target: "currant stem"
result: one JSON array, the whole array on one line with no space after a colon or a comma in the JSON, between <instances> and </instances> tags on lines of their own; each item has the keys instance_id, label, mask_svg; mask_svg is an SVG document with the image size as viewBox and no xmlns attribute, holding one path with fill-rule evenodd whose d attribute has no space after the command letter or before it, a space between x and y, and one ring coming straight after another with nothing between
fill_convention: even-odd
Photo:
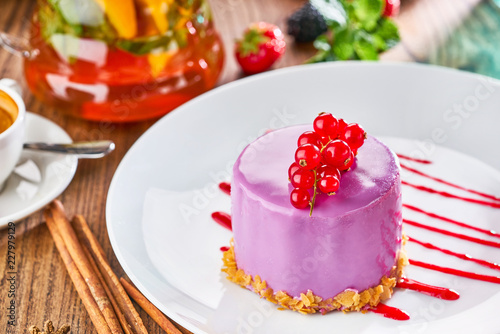
<instances>
[{"instance_id":1,"label":"currant stem","mask_svg":"<svg viewBox=\"0 0 500 334\"><path fill-rule=\"evenodd\" d=\"M313 196L310 203L310 213L309 215L311 218L313 210L317 193L317 184L318 180L317 175L317 168L315 168L314 171L314 181L313 192Z\"/></svg>"},{"instance_id":2,"label":"currant stem","mask_svg":"<svg viewBox=\"0 0 500 334\"><path fill-rule=\"evenodd\" d=\"M315 206L315 201L317 193L317 184L318 180L317 175L317 168L315 168L314 171L314 181L313 192L313 196L310 203L310 212L309 216L311 217L313 212L314 204ZM329 140L327 144L321 146L320 152L323 152L324 148L332 141L333 141L330 137Z\"/></svg>"},{"instance_id":3,"label":"currant stem","mask_svg":"<svg viewBox=\"0 0 500 334\"><path fill-rule=\"evenodd\" d=\"M333 139L332 139L329 137L328 136L329 140L324 146L321 142L321 144L322 146L320 150L320 153L324 152L323 151L329 143L333 141Z\"/></svg>"}]
</instances>

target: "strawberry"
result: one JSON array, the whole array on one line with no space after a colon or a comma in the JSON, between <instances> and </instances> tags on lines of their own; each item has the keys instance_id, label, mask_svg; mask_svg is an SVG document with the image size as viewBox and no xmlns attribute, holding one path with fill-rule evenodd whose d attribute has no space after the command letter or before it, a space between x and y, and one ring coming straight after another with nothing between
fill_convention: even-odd
<instances>
[{"instance_id":1,"label":"strawberry","mask_svg":"<svg viewBox=\"0 0 500 334\"><path fill-rule=\"evenodd\" d=\"M396 16L399 12L400 6L400 0L386 0L385 8L384 11L383 16L388 17L392 17Z\"/></svg>"},{"instance_id":2,"label":"strawberry","mask_svg":"<svg viewBox=\"0 0 500 334\"><path fill-rule=\"evenodd\" d=\"M278 27L272 24L264 22L252 23L245 31L242 39L236 41L235 52L235 56L243 71L247 74L253 74L265 71L273 65L281 56L285 51L286 42L284 40L284 35Z\"/></svg>"}]
</instances>

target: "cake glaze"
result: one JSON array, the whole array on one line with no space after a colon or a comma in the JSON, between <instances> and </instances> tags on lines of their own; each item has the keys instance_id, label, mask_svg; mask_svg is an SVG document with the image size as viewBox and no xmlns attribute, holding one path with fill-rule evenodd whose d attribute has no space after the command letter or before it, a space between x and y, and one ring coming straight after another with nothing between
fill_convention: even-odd
<instances>
[{"instance_id":1,"label":"cake glaze","mask_svg":"<svg viewBox=\"0 0 500 334\"><path fill-rule=\"evenodd\" d=\"M231 188L232 220L234 239L234 254L237 267L253 277L257 276L275 291L282 291L295 298L310 291L322 298L331 298L347 290L362 291L378 285L383 277L392 276L397 262L402 240L401 187L397 158L383 143L370 136L359 150L356 160L350 171L342 175L339 192L333 196L319 195L311 218L308 210L299 210L292 207L289 200L291 186L287 178L287 170L293 160L297 139L302 132L313 130L310 125L286 127L264 135L246 147L234 164Z\"/></svg>"}]
</instances>

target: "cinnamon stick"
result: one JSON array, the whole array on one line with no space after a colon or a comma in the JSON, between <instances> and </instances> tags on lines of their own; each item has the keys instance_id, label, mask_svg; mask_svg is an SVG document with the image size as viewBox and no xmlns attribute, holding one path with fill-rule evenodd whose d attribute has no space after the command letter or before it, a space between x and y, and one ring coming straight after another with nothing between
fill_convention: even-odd
<instances>
[{"instance_id":1,"label":"cinnamon stick","mask_svg":"<svg viewBox=\"0 0 500 334\"><path fill-rule=\"evenodd\" d=\"M89 227L82 215L76 215L72 221L73 226L81 242L88 248L91 255L94 259L96 264L119 307L122 311L127 321L131 326L134 333L141 334L146 334L148 333L139 315L135 309L130 299L121 284L118 278L113 271L106 259L103 249Z\"/></svg>"},{"instance_id":2,"label":"cinnamon stick","mask_svg":"<svg viewBox=\"0 0 500 334\"><path fill-rule=\"evenodd\" d=\"M102 285L91 266L74 231L66 217L63 206L58 200L54 200L45 211L46 215L46 219L50 216L57 226L69 253L84 280L87 284L90 291L99 309L105 318L110 330L114 334L123 334L123 331L111 304Z\"/></svg>"},{"instance_id":3,"label":"cinnamon stick","mask_svg":"<svg viewBox=\"0 0 500 334\"><path fill-rule=\"evenodd\" d=\"M95 301L91 293L89 288L84 280L70 254L64 242L61 234L52 214L51 210L47 209L44 212L46 223L53 238L54 242L65 265L69 275L77 291L98 334L112 334L106 321Z\"/></svg>"},{"instance_id":4,"label":"cinnamon stick","mask_svg":"<svg viewBox=\"0 0 500 334\"><path fill-rule=\"evenodd\" d=\"M153 320L164 330L169 334L182 334L170 321L165 315L144 296L141 293L138 289L125 279L121 276L120 281L121 283L131 298L137 302L142 309L148 313Z\"/></svg>"},{"instance_id":5,"label":"cinnamon stick","mask_svg":"<svg viewBox=\"0 0 500 334\"><path fill-rule=\"evenodd\" d=\"M106 284L105 281L87 247L83 246L86 255L93 269L102 285L103 286L108 297L109 298L115 312L125 334L133 334L130 326L127 322L122 311L120 309L118 305L109 288Z\"/></svg>"}]
</instances>

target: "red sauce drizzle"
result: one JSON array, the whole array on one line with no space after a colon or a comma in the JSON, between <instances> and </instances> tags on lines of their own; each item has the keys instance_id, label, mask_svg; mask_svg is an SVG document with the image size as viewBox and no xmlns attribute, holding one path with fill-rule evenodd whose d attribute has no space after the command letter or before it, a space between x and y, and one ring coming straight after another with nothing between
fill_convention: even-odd
<instances>
[{"instance_id":1,"label":"red sauce drizzle","mask_svg":"<svg viewBox=\"0 0 500 334\"><path fill-rule=\"evenodd\" d=\"M497 203L479 200L471 198L464 197L452 194L447 192L441 191L436 190L431 188L420 185L416 185L402 180L402 184L405 185L412 187L419 190L431 193L440 195L444 197L458 199L464 201L478 204L495 208L500 208L500 203Z\"/></svg>"},{"instance_id":2,"label":"red sauce drizzle","mask_svg":"<svg viewBox=\"0 0 500 334\"><path fill-rule=\"evenodd\" d=\"M500 198L496 197L492 195L481 192L458 185L444 180L427 174L415 169L400 163L400 165L402 168L411 172L419 175L433 180L449 186L481 196L495 201L500 202Z\"/></svg>"},{"instance_id":3,"label":"red sauce drizzle","mask_svg":"<svg viewBox=\"0 0 500 334\"><path fill-rule=\"evenodd\" d=\"M232 228L231 217L229 214L222 212L215 212L211 214L213 220L222 226L232 231Z\"/></svg>"},{"instance_id":4,"label":"red sauce drizzle","mask_svg":"<svg viewBox=\"0 0 500 334\"><path fill-rule=\"evenodd\" d=\"M429 285L410 279L403 277L397 283L396 287L413 290L427 295L445 300L455 300L459 299L460 295L455 291L451 289Z\"/></svg>"},{"instance_id":5,"label":"red sauce drizzle","mask_svg":"<svg viewBox=\"0 0 500 334\"><path fill-rule=\"evenodd\" d=\"M219 185L219 187L222 191L228 195L230 195L231 187L230 183L226 182L221 182Z\"/></svg>"},{"instance_id":6,"label":"red sauce drizzle","mask_svg":"<svg viewBox=\"0 0 500 334\"><path fill-rule=\"evenodd\" d=\"M457 253L447 249L441 248L430 243L420 241L414 238L408 236L408 241L416 243L426 248L435 250L439 251L448 255L454 256L463 260L473 262L500 271L500 264L480 259L473 258L471 255L465 254Z\"/></svg>"},{"instance_id":7,"label":"red sauce drizzle","mask_svg":"<svg viewBox=\"0 0 500 334\"><path fill-rule=\"evenodd\" d=\"M423 210L414 206L406 204L403 204L403 207L407 208L414 211L424 214L432 218L438 219L458 226L473 230L492 236L499 238L500 238L500 236L496 231L483 229L464 223L455 220L429 212Z\"/></svg>"},{"instance_id":8,"label":"red sauce drizzle","mask_svg":"<svg viewBox=\"0 0 500 334\"><path fill-rule=\"evenodd\" d=\"M369 310L375 313L382 314L384 317L389 318L395 320L409 320L410 318L409 314L405 311L389 306L386 305L382 303L380 303L375 307Z\"/></svg>"},{"instance_id":9,"label":"red sauce drizzle","mask_svg":"<svg viewBox=\"0 0 500 334\"><path fill-rule=\"evenodd\" d=\"M220 247L220 250L223 252L228 251L230 248L226 246L222 246L224 247Z\"/></svg>"},{"instance_id":10,"label":"red sauce drizzle","mask_svg":"<svg viewBox=\"0 0 500 334\"><path fill-rule=\"evenodd\" d=\"M500 243L482 239L477 238L466 235L453 232L423 224L414 221L403 219L403 222L410 225L429 230L438 233L442 234L456 238L484 245L497 248L500 248Z\"/></svg>"},{"instance_id":11,"label":"red sauce drizzle","mask_svg":"<svg viewBox=\"0 0 500 334\"><path fill-rule=\"evenodd\" d=\"M397 156L401 159L402 159L406 160L420 163L425 164L431 164L432 162L432 161L420 159L414 158L401 154L398 153Z\"/></svg>"},{"instance_id":12,"label":"red sauce drizzle","mask_svg":"<svg viewBox=\"0 0 500 334\"><path fill-rule=\"evenodd\" d=\"M409 264L413 265L445 273L463 277L477 280L500 284L500 277L484 275L474 273L455 269L446 267L443 267L415 260L409 259Z\"/></svg>"}]
</instances>

